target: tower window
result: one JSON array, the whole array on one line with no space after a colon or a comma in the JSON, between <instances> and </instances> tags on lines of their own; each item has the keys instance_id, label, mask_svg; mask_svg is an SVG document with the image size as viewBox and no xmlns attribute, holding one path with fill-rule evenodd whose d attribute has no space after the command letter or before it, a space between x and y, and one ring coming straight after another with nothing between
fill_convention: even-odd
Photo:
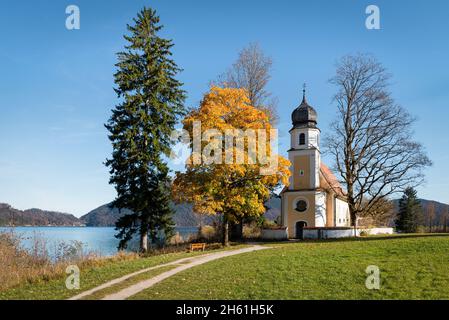
<instances>
[{"instance_id":1,"label":"tower window","mask_svg":"<svg viewBox=\"0 0 449 320\"><path fill-rule=\"evenodd\" d=\"M305 134L303 133L302 132L299 136L299 145L305 145Z\"/></svg>"}]
</instances>

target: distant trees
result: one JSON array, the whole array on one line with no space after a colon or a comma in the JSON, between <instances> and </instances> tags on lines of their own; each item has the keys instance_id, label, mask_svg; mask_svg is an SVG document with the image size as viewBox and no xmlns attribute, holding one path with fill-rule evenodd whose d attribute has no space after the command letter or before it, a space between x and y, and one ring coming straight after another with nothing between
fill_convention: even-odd
<instances>
[{"instance_id":1,"label":"distant trees","mask_svg":"<svg viewBox=\"0 0 449 320\"><path fill-rule=\"evenodd\" d=\"M449 207L447 207L443 217L443 232L446 233L447 233L448 229L447 230L448 225L449 209Z\"/></svg>"},{"instance_id":2,"label":"distant trees","mask_svg":"<svg viewBox=\"0 0 449 320\"><path fill-rule=\"evenodd\" d=\"M134 18L134 25L126 26L130 34L123 36L128 43L123 52L118 53L117 71L115 75L116 92L121 101L112 111L112 115L106 125L113 148L112 158L107 160L106 164L110 169L110 183L116 186L117 197L111 206L121 209L128 209L133 212L121 217L116 224L120 241L119 247L124 248L135 233L140 235L140 251L148 251L148 235L152 241L157 240L160 233L164 232L166 237L170 234L173 226L172 217L172 210L169 205L170 197L170 180L168 175L169 169L162 156L170 154L171 142L170 137L179 116L185 114L184 105L185 94L175 76L181 71L172 59L170 50L173 45L172 41L157 36L162 28L159 18L154 10L145 8Z\"/></svg>"},{"instance_id":3,"label":"distant trees","mask_svg":"<svg viewBox=\"0 0 449 320\"><path fill-rule=\"evenodd\" d=\"M412 126L414 119L407 111L395 103L388 90L390 76L382 65L372 57L360 54L345 56L338 62L335 76L329 81L337 87L337 92L333 99L337 106L337 116L325 141L325 146L328 152L334 157L335 167L346 186L352 225L356 227L358 217L364 212L370 212L391 195L403 191L406 187L419 185L423 179L423 169L432 164L425 153L422 145L412 140Z\"/></svg>"},{"instance_id":4,"label":"distant trees","mask_svg":"<svg viewBox=\"0 0 449 320\"><path fill-rule=\"evenodd\" d=\"M228 70L219 76L217 81L212 84L226 88L239 88L247 90L250 105L255 107L261 110L267 114L272 125L278 120L277 105L277 101L267 89L267 85L271 77L272 59L264 54L258 43L251 43L239 52L238 58Z\"/></svg>"},{"instance_id":5,"label":"distant trees","mask_svg":"<svg viewBox=\"0 0 449 320\"><path fill-rule=\"evenodd\" d=\"M435 210L435 203L431 202L429 202L425 211L424 220L425 218L424 225L428 225L428 229L430 233L432 232L434 224L435 224L436 213Z\"/></svg>"},{"instance_id":6,"label":"distant trees","mask_svg":"<svg viewBox=\"0 0 449 320\"><path fill-rule=\"evenodd\" d=\"M422 213L422 208L419 200L417 197L417 191L413 188L410 187L405 190L403 195L399 202L399 210L396 221L396 226L397 230L406 233L413 233L417 232L419 224L420 217Z\"/></svg>"},{"instance_id":7,"label":"distant trees","mask_svg":"<svg viewBox=\"0 0 449 320\"><path fill-rule=\"evenodd\" d=\"M394 219L395 213L393 202L388 199L384 198L377 202L377 205L370 208L370 210L361 212L360 217L361 224L365 226L390 226Z\"/></svg>"}]
</instances>

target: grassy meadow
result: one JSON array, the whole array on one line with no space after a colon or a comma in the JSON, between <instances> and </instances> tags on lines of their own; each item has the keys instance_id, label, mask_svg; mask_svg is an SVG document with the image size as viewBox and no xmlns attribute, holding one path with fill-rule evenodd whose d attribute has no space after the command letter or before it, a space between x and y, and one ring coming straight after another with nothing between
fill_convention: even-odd
<instances>
[{"instance_id":1,"label":"grassy meadow","mask_svg":"<svg viewBox=\"0 0 449 320\"><path fill-rule=\"evenodd\" d=\"M264 243L269 249L222 258L181 272L130 298L133 299L296 299L449 299L449 235L418 235L382 236L353 239L273 243ZM199 252L191 253L179 252L147 257L135 257L130 259L102 261L96 264L86 264L81 273L81 290L70 291L65 288L65 274L61 273L47 279L42 278L38 281L24 281L14 286L0 291L0 299L65 299L113 279L148 267L155 266L183 258L203 254ZM143 273L86 297L86 299L99 299L109 294L173 268L169 266ZM371 265L379 266L381 281L380 290L368 290L365 285L367 275L365 269ZM229 249L243 247L239 245Z\"/></svg>"},{"instance_id":2,"label":"grassy meadow","mask_svg":"<svg viewBox=\"0 0 449 320\"><path fill-rule=\"evenodd\" d=\"M336 240L282 244L272 244L273 249L248 253L210 262L176 275L136 295L132 299L449 299L449 237L430 235L364 238L357 240ZM365 271L368 265L375 265L380 268L381 282L380 290L368 290L365 285L367 275Z\"/></svg>"},{"instance_id":3,"label":"grassy meadow","mask_svg":"<svg viewBox=\"0 0 449 320\"><path fill-rule=\"evenodd\" d=\"M57 261L52 261L44 249L45 245L38 242L34 245L35 249L30 252L21 248L17 236L10 233L0 233L0 300L45 300L66 299L111 280L143 269L167 263L180 259L205 254L199 251L191 252L186 252L186 246L174 247L159 251L153 252L143 256L135 253L128 253L120 252L110 257L100 257L93 255L72 255L72 250L64 250ZM116 290L121 289L136 282L156 275L161 272L169 270L168 266L156 270L143 273L110 288L99 291L85 299L98 299ZM67 276L65 272L67 265L77 265L80 269L80 290L68 290L64 284ZM217 248L213 251L221 248L218 244L210 245L210 249ZM224 250L244 247L238 244Z\"/></svg>"}]
</instances>

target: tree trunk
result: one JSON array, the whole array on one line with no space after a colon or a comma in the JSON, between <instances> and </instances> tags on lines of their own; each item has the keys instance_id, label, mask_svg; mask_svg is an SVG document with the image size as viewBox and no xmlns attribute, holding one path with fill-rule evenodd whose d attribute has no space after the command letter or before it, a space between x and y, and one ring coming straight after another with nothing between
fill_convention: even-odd
<instances>
[{"instance_id":1,"label":"tree trunk","mask_svg":"<svg viewBox=\"0 0 449 320\"><path fill-rule=\"evenodd\" d=\"M351 223L354 229L354 237L357 237L357 214L355 208L354 202L352 197L350 195L348 198L348 204L350 213ZM352 191L352 188L351 189Z\"/></svg>"},{"instance_id":2,"label":"tree trunk","mask_svg":"<svg viewBox=\"0 0 449 320\"><path fill-rule=\"evenodd\" d=\"M239 218L239 221L230 225L230 237L231 241L242 241L243 237L243 218Z\"/></svg>"},{"instance_id":3,"label":"tree trunk","mask_svg":"<svg viewBox=\"0 0 449 320\"><path fill-rule=\"evenodd\" d=\"M353 228L353 233L354 237L357 237L357 216L354 214L350 213L351 221L351 225Z\"/></svg>"},{"instance_id":4,"label":"tree trunk","mask_svg":"<svg viewBox=\"0 0 449 320\"><path fill-rule=\"evenodd\" d=\"M148 251L148 232L145 230L141 230L140 239L140 250L143 254L144 253Z\"/></svg>"},{"instance_id":5,"label":"tree trunk","mask_svg":"<svg viewBox=\"0 0 449 320\"><path fill-rule=\"evenodd\" d=\"M229 223L227 218L223 214L223 233L222 238L224 247L225 246L229 246Z\"/></svg>"}]
</instances>

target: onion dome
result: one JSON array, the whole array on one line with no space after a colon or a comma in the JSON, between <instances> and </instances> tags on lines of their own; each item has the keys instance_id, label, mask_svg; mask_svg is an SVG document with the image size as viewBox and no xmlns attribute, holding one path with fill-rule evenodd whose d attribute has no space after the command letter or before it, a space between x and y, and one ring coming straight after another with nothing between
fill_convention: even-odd
<instances>
[{"instance_id":1,"label":"onion dome","mask_svg":"<svg viewBox=\"0 0 449 320\"><path fill-rule=\"evenodd\" d=\"M316 127L317 123L317 113L314 108L307 103L305 96L305 88L303 91L303 99L300 105L293 111L292 116L292 121L293 127Z\"/></svg>"}]
</instances>

